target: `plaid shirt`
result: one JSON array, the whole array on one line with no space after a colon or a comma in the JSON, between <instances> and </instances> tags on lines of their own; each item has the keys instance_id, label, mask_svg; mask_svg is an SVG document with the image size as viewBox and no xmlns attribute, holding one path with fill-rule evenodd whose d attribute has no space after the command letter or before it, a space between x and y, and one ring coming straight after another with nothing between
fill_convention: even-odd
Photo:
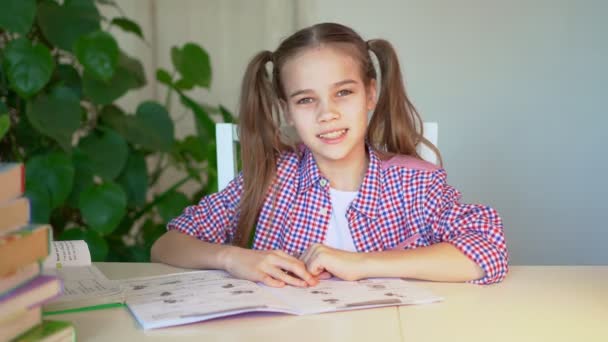
<instances>
[{"instance_id":1,"label":"plaid shirt","mask_svg":"<svg viewBox=\"0 0 608 342\"><path fill-rule=\"evenodd\" d=\"M508 257L501 219L495 210L486 206L459 203L460 193L446 183L446 171L432 164L407 156L397 156L382 162L373 150L369 149L369 166L357 196L348 209L346 215L355 245L359 252L367 252L400 249L410 249L445 242L451 243L482 268L486 272L483 278L471 282L481 284L489 284L501 281L508 271ZM276 191L274 196L266 198L259 217L254 238L253 248L263 250L280 249L292 255L301 255L312 243L322 243L331 218L330 183L320 172L311 152L304 147L301 157L294 152L284 153L279 160L277 167ZM202 198L198 205L187 207L182 214L169 222L167 228L177 230L211 243L228 243L234 235L238 218L238 207L242 189L242 175L238 175L223 191Z\"/></svg>"}]
</instances>

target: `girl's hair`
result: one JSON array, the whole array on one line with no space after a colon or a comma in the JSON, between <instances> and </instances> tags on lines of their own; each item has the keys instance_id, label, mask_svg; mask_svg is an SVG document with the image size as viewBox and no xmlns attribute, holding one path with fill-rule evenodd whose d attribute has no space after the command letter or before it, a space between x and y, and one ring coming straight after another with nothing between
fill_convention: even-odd
<instances>
[{"instance_id":1,"label":"girl's hair","mask_svg":"<svg viewBox=\"0 0 608 342\"><path fill-rule=\"evenodd\" d=\"M380 90L376 106L369 123L366 138L369 144L385 158L398 154L420 157L416 151L416 144L422 143L430 147L442 160L436 147L423 137L421 118L411 102L407 97L397 56L391 44L384 39L376 39L365 42L356 32L345 26L334 23L322 23L298 31L283 41L275 52L263 51L254 56L247 67L242 85L239 113L239 134L241 150L243 182L243 194L240 201L239 218L233 244L245 247L253 238L252 234L265 198L274 192L273 185L276 173L276 167L280 154L294 148L281 139L280 123L280 100L287 102L280 76L281 69L287 60L305 49L323 45L341 49L357 60L364 85L369 86L371 81L377 79L376 73L369 51L373 52L377 57L381 76ZM265 65L272 61L272 78L268 73Z\"/></svg>"}]
</instances>

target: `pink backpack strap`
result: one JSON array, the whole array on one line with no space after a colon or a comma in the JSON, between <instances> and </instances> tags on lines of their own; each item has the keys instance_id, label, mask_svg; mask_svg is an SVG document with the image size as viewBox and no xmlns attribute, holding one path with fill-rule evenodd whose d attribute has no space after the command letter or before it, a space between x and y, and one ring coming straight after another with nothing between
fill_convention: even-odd
<instances>
[{"instance_id":1,"label":"pink backpack strap","mask_svg":"<svg viewBox=\"0 0 608 342\"><path fill-rule=\"evenodd\" d=\"M431 171L437 171L440 167L436 165L431 163L411 156L402 155L398 155L387 160L382 162L381 166L383 170L393 166L404 167L404 168Z\"/></svg>"}]
</instances>

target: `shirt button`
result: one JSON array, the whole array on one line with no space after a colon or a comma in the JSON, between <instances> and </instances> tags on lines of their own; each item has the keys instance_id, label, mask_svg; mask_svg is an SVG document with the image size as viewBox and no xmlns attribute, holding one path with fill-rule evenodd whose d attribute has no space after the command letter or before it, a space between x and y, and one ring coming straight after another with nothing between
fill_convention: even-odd
<instances>
[{"instance_id":1,"label":"shirt button","mask_svg":"<svg viewBox=\"0 0 608 342\"><path fill-rule=\"evenodd\" d=\"M325 187L328 183L328 181L326 179L322 178L321 178L319 182L320 186Z\"/></svg>"},{"instance_id":2,"label":"shirt button","mask_svg":"<svg viewBox=\"0 0 608 342\"><path fill-rule=\"evenodd\" d=\"M320 214L324 216L327 215L328 211L326 208L321 208L319 211Z\"/></svg>"}]
</instances>

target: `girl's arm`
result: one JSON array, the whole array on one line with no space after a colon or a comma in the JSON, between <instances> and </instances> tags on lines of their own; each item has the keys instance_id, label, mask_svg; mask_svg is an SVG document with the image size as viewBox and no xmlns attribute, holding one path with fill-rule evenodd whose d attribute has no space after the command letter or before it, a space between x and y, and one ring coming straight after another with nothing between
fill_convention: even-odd
<instances>
[{"instance_id":1,"label":"girl's arm","mask_svg":"<svg viewBox=\"0 0 608 342\"><path fill-rule=\"evenodd\" d=\"M160 262L178 267L198 269L225 269L226 259L229 249L235 247L227 245L218 244L202 241L194 237L175 230L170 230L160 237L153 245L151 249L151 262Z\"/></svg>"},{"instance_id":2,"label":"girl's arm","mask_svg":"<svg viewBox=\"0 0 608 342\"><path fill-rule=\"evenodd\" d=\"M233 234L236 225L235 218L241 191L242 179L240 175L220 192L202 198L198 204L186 208L182 214L169 222L167 226L169 231L159 238L154 244L151 251L151 260L165 263L179 267L203 269L221 269L227 271L236 277L253 281L259 281L271 286L279 287L288 284L296 286L304 286L315 285L318 281L307 271L303 262L281 251L263 251L251 250L232 246L227 244Z\"/></svg>"},{"instance_id":3,"label":"girl's arm","mask_svg":"<svg viewBox=\"0 0 608 342\"><path fill-rule=\"evenodd\" d=\"M344 280L355 280L373 277L394 277L451 282L461 282L481 279L484 275L483 269L462 253L459 249L448 243L438 243L433 245L409 250L400 250L364 253L349 252L335 249L319 244L314 245L302 256L302 260L306 263L309 270L314 276L326 271Z\"/></svg>"},{"instance_id":4,"label":"girl's arm","mask_svg":"<svg viewBox=\"0 0 608 342\"><path fill-rule=\"evenodd\" d=\"M362 260L360 272L364 273L364 277L377 277L381 276L400 277L429 280L434 281L461 282L482 279L485 274L482 268L466 256L458 249L449 243L438 243L427 247L421 247L409 250L389 251L370 253Z\"/></svg>"},{"instance_id":5,"label":"girl's arm","mask_svg":"<svg viewBox=\"0 0 608 342\"><path fill-rule=\"evenodd\" d=\"M203 241L175 230L170 230L157 240L152 247L151 258L153 262L160 262L180 267L200 269L218 269L225 270L238 278L262 282L270 286L281 287L287 284L303 287L312 286L318 284L318 279L312 276L307 270L303 262L281 251L260 251L246 249L230 245L216 244Z\"/></svg>"}]
</instances>

